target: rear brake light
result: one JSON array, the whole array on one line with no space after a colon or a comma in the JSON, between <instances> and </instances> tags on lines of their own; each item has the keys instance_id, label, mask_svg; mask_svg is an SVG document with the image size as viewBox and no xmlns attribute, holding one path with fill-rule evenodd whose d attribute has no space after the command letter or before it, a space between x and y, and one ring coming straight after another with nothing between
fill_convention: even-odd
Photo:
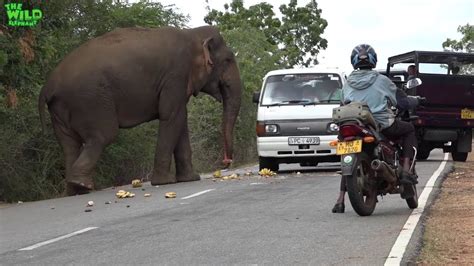
<instances>
[{"instance_id":1,"label":"rear brake light","mask_svg":"<svg viewBox=\"0 0 474 266\"><path fill-rule=\"evenodd\" d=\"M347 137L356 136L360 135L362 133L362 129L359 127L355 125L347 125L345 126L341 126L339 130L339 135L340 135L345 138Z\"/></svg>"}]
</instances>

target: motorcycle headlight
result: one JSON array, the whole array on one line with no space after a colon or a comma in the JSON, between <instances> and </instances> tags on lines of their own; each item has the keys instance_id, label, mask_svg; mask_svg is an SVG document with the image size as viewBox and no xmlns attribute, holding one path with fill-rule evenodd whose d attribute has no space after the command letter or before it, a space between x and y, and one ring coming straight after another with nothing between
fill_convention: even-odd
<instances>
[{"instance_id":1,"label":"motorcycle headlight","mask_svg":"<svg viewBox=\"0 0 474 266\"><path fill-rule=\"evenodd\" d=\"M267 124L269 125L265 125L265 132L268 133L277 133L278 131L278 126L273 124Z\"/></svg>"},{"instance_id":2,"label":"motorcycle headlight","mask_svg":"<svg viewBox=\"0 0 474 266\"><path fill-rule=\"evenodd\" d=\"M332 122L329 126L329 131L334 132L340 131L339 130L339 126L337 124L333 123Z\"/></svg>"}]
</instances>

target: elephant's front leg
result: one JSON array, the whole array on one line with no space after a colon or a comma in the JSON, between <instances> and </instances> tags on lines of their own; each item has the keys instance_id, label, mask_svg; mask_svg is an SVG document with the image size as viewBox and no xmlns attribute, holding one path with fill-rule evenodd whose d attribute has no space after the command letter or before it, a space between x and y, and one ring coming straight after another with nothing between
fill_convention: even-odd
<instances>
[{"instance_id":1,"label":"elephant's front leg","mask_svg":"<svg viewBox=\"0 0 474 266\"><path fill-rule=\"evenodd\" d=\"M193 171L192 160L192 152L190 143L188 127L187 122L187 118L185 123L184 128L174 151L174 155L176 168L176 178L178 182L196 181L200 180L200 176Z\"/></svg>"},{"instance_id":2,"label":"elephant's front leg","mask_svg":"<svg viewBox=\"0 0 474 266\"><path fill-rule=\"evenodd\" d=\"M160 120L159 126L158 139L155 156L155 161L153 173L151 180L151 185L157 185L168 184L177 182L176 176L170 173L172 156L175 150L185 125L187 123L186 118L186 108L181 106L174 115L170 116L170 119Z\"/></svg>"}]
</instances>

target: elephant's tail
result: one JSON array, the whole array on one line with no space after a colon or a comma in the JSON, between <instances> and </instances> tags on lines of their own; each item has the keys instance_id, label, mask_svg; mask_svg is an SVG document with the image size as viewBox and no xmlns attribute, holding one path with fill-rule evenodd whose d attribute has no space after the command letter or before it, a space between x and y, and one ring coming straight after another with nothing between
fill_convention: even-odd
<instances>
[{"instance_id":1,"label":"elephant's tail","mask_svg":"<svg viewBox=\"0 0 474 266\"><path fill-rule=\"evenodd\" d=\"M46 131L45 113L46 97L46 86L44 86L41 90L39 97L38 104L38 109L41 123L43 135Z\"/></svg>"}]
</instances>

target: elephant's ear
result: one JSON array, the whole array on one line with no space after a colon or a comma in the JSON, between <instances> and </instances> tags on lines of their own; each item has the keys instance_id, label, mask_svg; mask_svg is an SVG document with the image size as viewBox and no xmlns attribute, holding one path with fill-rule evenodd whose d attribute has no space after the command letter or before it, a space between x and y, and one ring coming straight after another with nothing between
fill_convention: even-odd
<instances>
[{"instance_id":1,"label":"elephant's ear","mask_svg":"<svg viewBox=\"0 0 474 266\"><path fill-rule=\"evenodd\" d=\"M204 59L207 73L210 74L212 71L214 63L212 61L210 55L210 42L212 39L212 37L205 39L202 46L204 55Z\"/></svg>"}]
</instances>

